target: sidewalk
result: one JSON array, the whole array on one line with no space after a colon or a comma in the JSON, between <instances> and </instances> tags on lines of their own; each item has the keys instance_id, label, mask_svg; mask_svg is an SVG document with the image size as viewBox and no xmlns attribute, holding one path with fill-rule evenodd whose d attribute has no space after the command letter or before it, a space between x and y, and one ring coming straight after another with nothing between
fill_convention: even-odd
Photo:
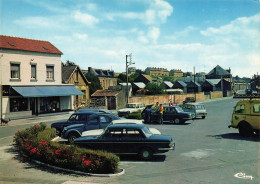
<instances>
[{"instance_id":1,"label":"sidewalk","mask_svg":"<svg viewBox=\"0 0 260 184\"><path fill-rule=\"evenodd\" d=\"M49 122L54 121L67 120L71 115L75 111L71 111L69 112L57 113L47 114L36 116L31 117L29 118L19 119L11 120L8 124L8 126L17 126L27 124L37 124L43 122Z\"/></svg>"}]
</instances>

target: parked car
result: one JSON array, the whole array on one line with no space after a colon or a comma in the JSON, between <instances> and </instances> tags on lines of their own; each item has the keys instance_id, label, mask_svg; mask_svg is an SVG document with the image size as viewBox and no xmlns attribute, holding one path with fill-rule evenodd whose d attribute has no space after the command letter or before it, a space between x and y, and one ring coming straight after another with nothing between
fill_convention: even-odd
<instances>
[{"instance_id":1,"label":"parked car","mask_svg":"<svg viewBox=\"0 0 260 184\"><path fill-rule=\"evenodd\" d=\"M207 112L205 107L204 104L200 103L187 103L185 104L184 104L181 106L184 111L186 112L190 112L194 114L196 116L193 118L200 118L205 119L206 115L207 117Z\"/></svg>"},{"instance_id":2,"label":"parked car","mask_svg":"<svg viewBox=\"0 0 260 184\"><path fill-rule=\"evenodd\" d=\"M141 103L128 103L125 108L118 110L118 116L121 117L126 117L130 115L132 113L138 112L141 111L139 112L143 111L143 110L145 107L145 105Z\"/></svg>"},{"instance_id":3,"label":"parked car","mask_svg":"<svg viewBox=\"0 0 260 184\"><path fill-rule=\"evenodd\" d=\"M143 121L142 120L132 119L121 119L117 120L114 120L110 123L113 124L143 124ZM94 130L86 131L82 132L81 136L97 135L101 135L101 133L105 130L103 129L96 129L98 130ZM153 129L152 127L148 129L152 132L150 133L157 134L161 134L161 133L158 129L154 128Z\"/></svg>"},{"instance_id":4,"label":"parked car","mask_svg":"<svg viewBox=\"0 0 260 184\"><path fill-rule=\"evenodd\" d=\"M259 134L260 130L260 99L252 98L254 99L244 99L239 101L234 108L231 121L231 125L230 125L227 127L237 128L242 136L249 136L253 135L254 132L258 134Z\"/></svg>"},{"instance_id":5,"label":"parked car","mask_svg":"<svg viewBox=\"0 0 260 184\"><path fill-rule=\"evenodd\" d=\"M191 102L196 102L196 99L193 97L186 97L184 101L183 100L183 104L185 104Z\"/></svg>"},{"instance_id":6,"label":"parked car","mask_svg":"<svg viewBox=\"0 0 260 184\"><path fill-rule=\"evenodd\" d=\"M178 106L175 106L163 105L163 110L164 108L163 115L163 122L173 122L176 124L184 123L189 120L192 120L194 116L192 113L188 112L184 112L182 108ZM151 108L149 114L150 112L150 120L151 122L155 122L159 123L159 109L157 108L155 109ZM142 115L145 120L147 123L146 118L147 117L145 113L146 113L148 108L146 108L146 110L142 112Z\"/></svg>"},{"instance_id":7,"label":"parked car","mask_svg":"<svg viewBox=\"0 0 260 184\"><path fill-rule=\"evenodd\" d=\"M114 124L107 127L103 133L99 136L88 136L76 138L73 143L81 147L84 147L89 149L102 150L110 152L117 154L135 154L140 156L144 160L151 160L154 154L163 153L170 151L175 149L175 144L171 136L165 135L158 135L152 134L148 128L143 124Z\"/></svg>"},{"instance_id":8,"label":"parked car","mask_svg":"<svg viewBox=\"0 0 260 184\"><path fill-rule=\"evenodd\" d=\"M103 117L107 117L106 116L110 118L110 115L105 114L101 115L103 114L97 116L99 116L99 126L94 128L95 129L89 129L94 127L93 126L89 127L89 122L83 123L85 124L80 124L68 126L64 128L61 134L61 137L64 139L68 139L69 143L73 143L74 139L81 136L86 136L101 135L104 130L108 125L115 124L143 124L141 120L127 119L122 119L114 118L110 124L108 121L104 121ZM161 134L161 133L158 129L154 128L149 128L150 131L154 134ZM102 121L103 119L103 123Z\"/></svg>"},{"instance_id":9,"label":"parked car","mask_svg":"<svg viewBox=\"0 0 260 184\"><path fill-rule=\"evenodd\" d=\"M76 112L72 114L68 120L59 121L51 124L51 128L55 128L56 130L56 134L59 136L61 136L61 133L64 127L71 126L69 125L81 124L89 121L90 118L89 117L90 115L105 114L95 111L83 111L81 112ZM111 116L115 116L116 115L110 114ZM109 124L111 122L110 120ZM91 117L93 117L92 115Z\"/></svg>"},{"instance_id":10,"label":"parked car","mask_svg":"<svg viewBox=\"0 0 260 184\"><path fill-rule=\"evenodd\" d=\"M79 124L76 124L64 127L63 132L62 130L61 137L64 139L69 139L67 140L71 143L73 142L75 138L80 137L82 134L82 132L90 130L104 129L114 120L119 120L119 117L113 114L100 113L97 113L89 115L85 121Z\"/></svg>"}]
</instances>

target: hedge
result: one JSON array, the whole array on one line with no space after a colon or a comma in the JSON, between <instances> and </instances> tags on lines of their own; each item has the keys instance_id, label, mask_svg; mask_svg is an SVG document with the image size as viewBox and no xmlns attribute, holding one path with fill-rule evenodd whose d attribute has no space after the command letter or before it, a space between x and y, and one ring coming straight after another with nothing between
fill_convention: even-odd
<instances>
[{"instance_id":1,"label":"hedge","mask_svg":"<svg viewBox=\"0 0 260 184\"><path fill-rule=\"evenodd\" d=\"M43 123L38 124L40 125L35 125L22 131L17 131L14 137L14 144L22 154L27 156L32 159L48 164L68 169L76 170L81 171L88 173L100 173L104 174L111 173L116 173L118 170L119 161L119 157L111 153L100 151L96 151L78 147L74 145L66 145L51 141L55 136L55 130L48 127Z\"/></svg>"}]
</instances>

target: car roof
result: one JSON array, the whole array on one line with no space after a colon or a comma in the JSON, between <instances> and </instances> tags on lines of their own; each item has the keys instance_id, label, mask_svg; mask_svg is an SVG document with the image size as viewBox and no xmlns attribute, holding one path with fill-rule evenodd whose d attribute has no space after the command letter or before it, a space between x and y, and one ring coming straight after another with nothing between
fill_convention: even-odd
<instances>
[{"instance_id":1,"label":"car roof","mask_svg":"<svg viewBox=\"0 0 260 184\"><path fill-rule=\"evenodd\" d=\"M146 126L143 124L112 124L107 127L109 128L142 128Z\"/></svg>"},{"instance_id":2,"label":"car roof","mask_svg":"<svg viewBox=\"0 0 260 184\"><path fill-rule=\"evenodd\" d=\"M115 124L124 124L122 123L129 124L143 124L142 120L130 119L121 119L117 120L113 120L112 123Z\"/></svg>"},{"instance_id":3,"label":"car roof","mask_svg":"<svg viewBox=\"0 0 260 184\"><path fill-rule=\"evenodd\" d=\"M74 114L102 114L100 112L96 111L81 111L73 113Z\"/></svg>"}]
</instances>

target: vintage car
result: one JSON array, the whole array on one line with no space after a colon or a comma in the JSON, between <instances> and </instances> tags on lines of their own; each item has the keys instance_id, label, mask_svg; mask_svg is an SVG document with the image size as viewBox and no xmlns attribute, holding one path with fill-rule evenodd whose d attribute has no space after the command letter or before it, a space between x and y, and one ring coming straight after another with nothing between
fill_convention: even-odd
<instances>
[{"instance_id":1,"label":"vintage car","mask_svg":"<svg viewBox=\"0 0 260 184\"><path fill-rule=\"evenodd\" d=\"M196 99L193 97L186 97L184 101L183 100L183 104L189 103L192 102L196 102Z\"/></svg>"},{"instance_id":2,"label":"vintage car","mask_svg":"<svg viewBox=\"0 0 260 184\"><path fill-rule=\"evenodd\" d=\"M125 108L121 109L118 110L118 116L121 117L125 117L129 116L132 113L138 112L141 111L139 112L143 111L143 110L145 107L145 105L141 103L128 103Z\"/></svg>"},{"instance_id":3,"label":"vintage car","mask_svg":"<svg viewBox=\"0 0 260 184\"><path fill-rule=\"evenodd\" d=\"M184 111L186 112L190 112L194 114L195 116L195 118L200 118L205 119L206 115L207 117L207 112L205 107L204 104L200 103L187 103L185 104L184 104L181 106Z\"/></svg>"},{"instance_id":4,"label":"vintage car","mask_svg":"<svg viewBox=\"0 0 260 184\"><path fill-rule=\"evenodd\" d=\"M61 136L61 132L63 131L64 127L70 126L74 125L73 126L77 127L77 125L82 124L88 124L88 128L89 130L93 129L97 129L104 128L113 120L117 119L121 119L119 117L113 114L103 113L95 111L84 111L80 112L77 112L72 114L68 120L56 122L51 124L51 128L55 128L56 130L56 134L59 136Z\"/></svg>"},{"instance_id":5,"label":"vintage car","mask_svg":"<svg viewBox=\"0 0 260 184\"><path fill-rule=\"evenodd\" d=\"M175 149L175 144L171 136L165 135L160 135L152 134L148 128L143 124L112 124L107 127L101 135L97 136L88 136L76 138L74 141L74 144L79 146L84 147L89 149L102 150L110 152L117 154L135 154L140 156L144 160L151 160L154 154L163 153L167 152Z\"/></svg>"},{"instance_id":6,"label":"vintage car","mask_svg":"<svg viewBox=\"0 0 260 184\"><path fill-rule=\"evenodd\" d=\"M100 125L98 127L94 129L89 129L92 128L93 128L93 126L89 127L89 122L83 123L85 124L80 124L68 126L64 128L61 134L61 137L64 139L68 139L69 143L73 143L74 139L81 136L86 136L101 135L105 128L109 125L107 122L108 121L104 121L104 117L112 118L111 115L103 114L105 115L97 115L99 116L99 120L96 123ZM114 118L111 124L143 124L141 120L127 119L122 119ZM154 134L161 134L161 132L155 128L149 128L150 131Z\"/></svg>"},{"instance_id":7,"label":"vintage car","mask_svg":"<svg viewBox=\"0 0 260 184\"><path fill-rule=\"evenodd\" d=\"M182 108L178 106L175 106L163 105L163 122L173 122L176 124L185 123L185 122L193 119L195 115L189 112L184 112ZM149 108L149 107L141 113L144 119L145 123L155 122L160 123L159 116L159 109L157 108ZM147 117L150 116L150 118Z\"/></svg>"}]
</instances>

